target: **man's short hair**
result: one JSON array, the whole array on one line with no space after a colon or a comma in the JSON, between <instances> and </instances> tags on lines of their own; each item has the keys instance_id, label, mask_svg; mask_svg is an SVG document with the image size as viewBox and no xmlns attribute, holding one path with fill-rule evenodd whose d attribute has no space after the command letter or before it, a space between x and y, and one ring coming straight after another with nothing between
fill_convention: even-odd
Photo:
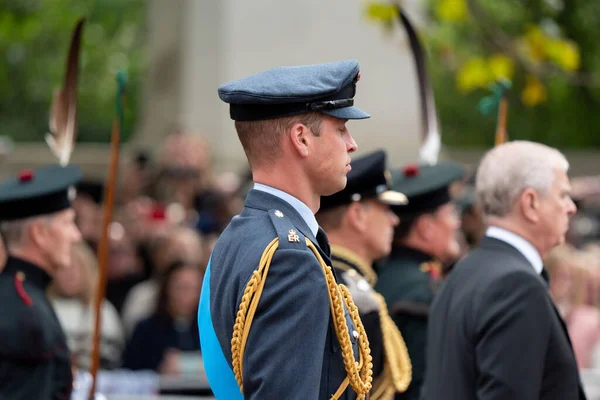
<instances>
[{"instance_id":1,"label":"man's short hair","mask_svg":"<svg viewBox=\"0 0 600 400\"><path fill-rule=\"evenodd\" d=\"M57 215L54 213L45 215L35 216L16 220L4 221L0 222L0 234L7 250L12 249L21 245L25 239L25 234L27 230L34 222L39 221L49 223Z\"/></svg>"},{"instance_id":2,"label":"man's short hair","mask_svg":"<svg viewBox=\"0 0 600 400\"><path fill-rule=\"evenodd\" d=\"M251 166L258 164L269 164L275 162L281 155L282 148L281 141L284 134L291 129L294 124L300 123L308 127L315 136L320 136L321 132L321 123L324 115L317 112L311 112L309 113L272 119L253 121L235 121L235 126L238 136Z\"/></svg>"},{"instance_id":3,"label":"man's short hair","mask_svg":"<svg viewBox=\"0 0 600 400\"><path fill-rule=\"evenodd\" d=\"M564 155L555 149L539 143L524 141L513 141L498 146L488 152L484 157L478 169L476 179L476 194L484 215L489 216L504 217L510 212L518 198L527 188L532 188L542 196L547 195L554 182L555 177L554 170L568 171L569 164Z\"/></svg>"},{"instance_id":4,"label":"man's short hair","mask_svg":"<svg viewBox=\"0 0 600 400\"><path fill-rule=\"evenodd\" d=\"M320 226L326 231L331 230L335 230L340 228L344 217L348 209L348 205L343 205L337 207L318 212L315 216Z\"/></svg>"}]
</instances>

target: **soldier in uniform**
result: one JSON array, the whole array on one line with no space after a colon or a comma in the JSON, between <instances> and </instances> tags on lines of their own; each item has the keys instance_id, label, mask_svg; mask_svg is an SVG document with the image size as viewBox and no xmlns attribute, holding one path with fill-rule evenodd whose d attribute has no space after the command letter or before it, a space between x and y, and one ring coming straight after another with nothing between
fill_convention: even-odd
<instances>
[{"instance_id":1,"label":"soldier in uniform","mask_svg":"<svg viewBox=\"0 0 600 400\"><path fill-rule=\"evenodd\" d=\"M407 165L401 170L392 172L393 189L403 193L408 197L409 204L399 207L392 207L401 220L395 230L392 250L388 259L378 268L378 279L374 289L384 296L391 316L400 330L406 343L412 364L412 381L407 391L396 395L396 399L414 400L419 398L425 370L425 351L428 311L434 297L435 291L441 280L443 263L450 263L458 254L460 247L456 239L456 233L460 226L460 221L451 198L450 185L461 178L465 172L464 168L458 163L443 161L433 165Z\"/></svg>"},{"instance_id":2,"label":"soldier in uniform","mask_svg":"<svg viewBox=\"0 0 600 400\"><path fill-rule=\"evenodd\" d=\"M72 374L70 358L65 335L46 295L46 289L56 270L70 266L71 246L82 238L74 222L75 215L70 200L71 187L81 178L81 172L76 167L55 165L33 170L27 170L0 183L0 230L9 256L0 277L0 303L2 307L2 317L0 321L0 399L21 400L69 399L72 388Z\"/></svg>"},{"instance_id":3,"label":"soldier in uniform","mask_svg":"<svg viewBox=\"0 0 600 400\"><path fill-rule=\"evenodd\" d=\"M330 264L328 239L313 215L319 210L321 196L330 195L345 188L352 154L357 146L346 126L347 120L366 118L370 116L353 106L359 71L358 61L348 60L324 64L276 68L225 84L219 88L219 97L230 106L230 114L250 165L255 185L246 196L244 211L233 219L215 244L205 275L199 309L199 322L202 351L208 380L217 399L346 399L363 398L371 388L372 366L369 346L358 312L346 290L339 287Z\"/></svg>"},{"instance_id":4,"label":"soldier in uniform","mask_svg":"<svg viewBox=\"0 0 600 400\"><path fill-rule=\"evenodd\" d=\"M390 252L394 231L394 227L398 225L399 219L389 206L406 204L406 198L403 194L390 190L391 181L386 166L386 154L382 151L376 151L352 162L352 170L348 175L348 181L345 189L331 196L321 198L321 208L315 217L328 236L331 244L331 260L339 278L349 289L358 308L368 337L373 359L374 384L370 398L375 400L392 398L394 393L406 390L411 378L411 367L406 347L400 333L387 311L387 306L382 296L372 289L377 280L377 276L372 266L375 261L387 256Z\"/></svg>"}]
</instances>

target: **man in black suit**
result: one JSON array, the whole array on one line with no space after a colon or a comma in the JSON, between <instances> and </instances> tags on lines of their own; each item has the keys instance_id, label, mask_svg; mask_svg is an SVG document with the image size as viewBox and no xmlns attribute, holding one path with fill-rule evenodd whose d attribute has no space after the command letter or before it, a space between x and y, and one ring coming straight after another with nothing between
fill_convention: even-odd
<instances>
[{"instance_id":1,"label":"man in black suit","mask_svg":"<svg viewBox=\"0 0 600 400\"><path fill-rule=\"evenodd\" d=\"M585 399L568 333L551 299L547 284L547 276L542 261L551 249L563 242L569 225L569 219L577 210L570 197L570 184L567 176L568 162L558 150L532 142L516 141L497 146L482 159L476 179L477 196L489 227L479 246L458 263L433 303L430 314L427 342L427 368L422 398L428 400L482 400Z\"/></svg>"}]
</instances>

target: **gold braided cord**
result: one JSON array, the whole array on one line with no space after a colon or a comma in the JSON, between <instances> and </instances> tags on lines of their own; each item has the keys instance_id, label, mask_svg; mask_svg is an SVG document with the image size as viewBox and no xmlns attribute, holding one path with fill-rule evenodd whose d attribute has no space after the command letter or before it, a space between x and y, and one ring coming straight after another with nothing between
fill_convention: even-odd
<instances>
[{"instance_id":1,"label":"gold braided cord","mask_svg":"<svg viewBox=\"0 0 600 400\"><path fill-rule=\"evenodd\" d=\"M353 303L348 289L342 285L337 285L331 267L327 266L313 243L306 239L306 243L316 256L323 270L327 283L330 307L336 333L341 349L347 376L330 400L338 400L349 384L357 394L358 399L364 399L372 388L372 360L367 336L359 316L357 307ZM244 291L235 321L231 344L233 371L241 391L243 394L243 357L247 339L252 321L262 293L271 261L279 243L279 239L277 238L270 242L263 253L257 269L252 275ZM348 310L359 336L359 362L355 360L344 312L344 303Z\"/></svg>"},{"instance_id":2,"label":"gold braided cord","mask_svg":"<svg viewBox=\"0 0 600 400\"><path fill-rule=\"evenodd\" d=\"M384 367L384 369L376 380L374 384L373 390L370 397L371 400L392 400L396 391L393 385L389 369Z\"/></svg>"},{"instance_id":3,"label":"gold braided cord","mask_svg":"<svg viewBox=\"0 0 600 400\"><path fill-rule=\"evenodd\" d=\"M267 246L260 260L258 269L254 271L244 291L236 317L231 344L233 370L240 390L243 394L242 372L243 355L248 334L257 304L260 298L268 270L270 266L270 262L278 246L278 237ZM246 328L246 320L249 322ZM253 304L250 305L251 300Z\"/></svg>"},{"instance_id":4,"label":"gold braided cord","mask_svg":"<svg viewBox=\"0 0 600 400\"><path fill-rule=\"evenodd\" d=\"M359 315L358 309L352 300L349 290L343 285L338 285L332 272L332 268L325 263L317 249L309 239L306 239L307 246L311 249L317 258L324 272L328 288L330 299L330 303L335 330L340 346L349 383L357 394L358 399L364 399L372 388L372 368L373 366L368 339ZM360 363L355 360L347 324L345 318L344 304L345 304L358 333ZM331 399L337 399L336 395L343 393L338 390Z\"/></svg>"},{"instance_id":5,"label":"gold braided cord","mask_svg":"<svg viewBox=\"0 0 600 400\"><path fill-rule=\"evenodd\" d=\"M379 309L385 358L384 363L384 371L376 381L374 391L371 397L374 400L387 399L396 392L402 393L406 391L412 379L412 366L406 345L399 330L389 315L387 309L387 305L384 298L379 293L375 293L379 305Z\"/></svg>"}]
</instances>

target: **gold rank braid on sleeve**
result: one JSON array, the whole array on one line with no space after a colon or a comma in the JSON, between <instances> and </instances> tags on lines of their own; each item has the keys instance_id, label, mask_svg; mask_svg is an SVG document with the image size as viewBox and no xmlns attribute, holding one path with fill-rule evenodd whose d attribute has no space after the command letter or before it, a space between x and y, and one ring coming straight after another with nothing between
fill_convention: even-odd
<instances>
[{"instance_id":1,"label":"gold rank braid on sleeve","mask_svg":"<svg viewBox=\"0 0 600 400\"><path fill-rule=\"evenodd\" d=\"M349 290L343 285L338 285L333 274L331 267L326 264L315 246L310 240L306 238L306 244L316 256L322 268L327 284L331 313L337 338L339 342L347 375L336 392L332 395L331 400L338 400L349 384L356 393L359 399L365 399L372 387L373 375L372 370L373 366L368 339L357 308L353 302ZM278 247L279 239L275 238L269 244L264 251L257 269L253 274L245 288L236 317L231 344L233 371L241 391L243 394L243 358L247 339L255 312L259 302L273 256ZM348 310L359 336L359 361L355 361L351 340L344 313L344 304Z\"/></svg>"},{"instance_id":2,"label":"gold rank braid on sleeve","mask_svg":"<svg viewBox=\"0 0 600 400\"><path fill-rule=\"evenodd\" d=\"M387 305L384 298L379 293L375 293L379 306L380 320L382 331L385 359L384 357L384 369L382 373L375 382L373 391L371 397L372 400L378 400L391 399L396 392L402 393L406 391L412 379L412 366L406 345L399 330L387 311Z\"/></svg>"}]
</instances>

